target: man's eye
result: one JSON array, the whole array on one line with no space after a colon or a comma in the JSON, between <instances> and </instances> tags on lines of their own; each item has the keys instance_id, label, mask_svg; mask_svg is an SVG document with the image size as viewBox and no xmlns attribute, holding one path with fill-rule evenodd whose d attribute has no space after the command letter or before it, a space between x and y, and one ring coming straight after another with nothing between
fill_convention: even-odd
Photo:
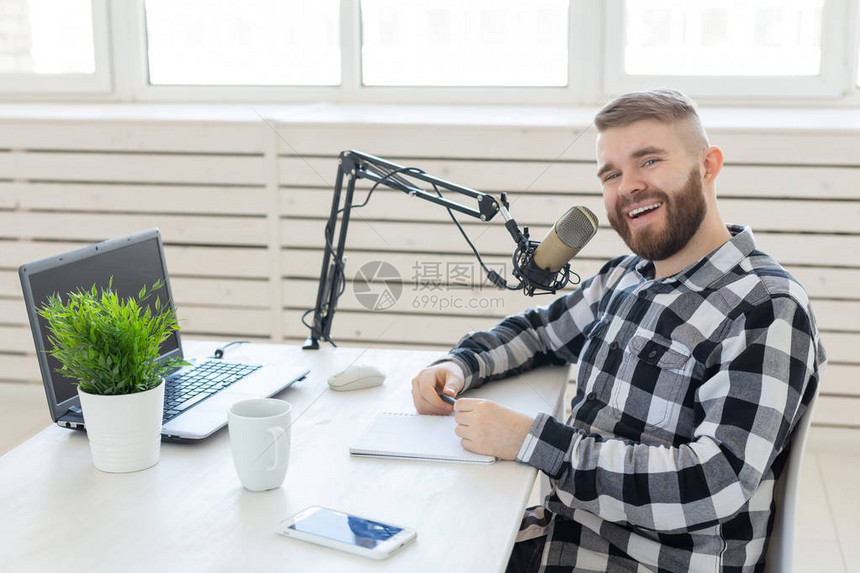
<instances>
[{"instance_id":1,"label":"man's eye","mask_svg":"<svg viewBox=\"0 0 860 573\"><path fill-rule=\"evenodd\" d=\"M650 160L646 160L643 164L643 167L646 167L654 164L659 160L655 159L648 159Z\"/></svg>"},{"instance_id":2,"label":"man's eye","mask_svg":"<svg viewBox=\"0 0 860 573\"><path fill-rule=\"evenodd\" d=\"M605 182L609 181L618 177L618 175L617 173L613 173L613 174L608 175L604 178L604 182Z\"/></svg>"}]
</instances>

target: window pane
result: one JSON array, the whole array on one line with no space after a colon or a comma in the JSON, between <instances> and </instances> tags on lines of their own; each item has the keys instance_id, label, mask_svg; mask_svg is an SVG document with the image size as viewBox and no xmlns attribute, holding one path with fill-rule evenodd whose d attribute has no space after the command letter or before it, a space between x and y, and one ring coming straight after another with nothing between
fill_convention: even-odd
<instances>
[{"instance_id":1,"label":"window pane","mask_svg":"<svg viewBox=\"0 0 860 573\"><path fill-rule=\"evenodd\" d=\"M0 0L0 73L41 74L91 74L95 72L92 5L90 0Z\"/></svg>"},{"instance_id":2,"label":"window pane","mask_svg":"<svg viewBox=\"0 0 860 573\"><path fill-rule=\"evenodd\" d=\"M233 0L145 0L150 83L165 85L338 85L340 80L339 0L247 0L240 2Z\"/></svg>"},{"instance_id":3,"label":"window pane","mask_svg":"<svg viewBox=\"0 0 860 573\"><path fill-rule=\"evenodd\" d=\"M474 0L467 2L456 0L362 0L362 64L363 84L373 86L563 86L567 84L568 66L568 0Z\"/></svg>"},{"instance_id":4,"label":"window pane","mask_svg":"<svg viewBox=\"0 0 860 573\"><path fill-rule=\"evenodd\" d=\"M816 76L820 73L823 0L626 0L626 42L624 56L626 73L634 75L770 76Z\"/></svg>"}]
</instances>

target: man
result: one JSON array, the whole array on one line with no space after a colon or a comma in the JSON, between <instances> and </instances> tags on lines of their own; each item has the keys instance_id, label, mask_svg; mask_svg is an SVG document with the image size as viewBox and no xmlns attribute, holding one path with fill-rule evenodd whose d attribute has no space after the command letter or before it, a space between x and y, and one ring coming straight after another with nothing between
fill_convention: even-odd
<instances>
[{"instance_id":1,"label":"man","mask_svg":"<svg viewBox=\"0 0 860 573\"><path fill-rule=\"evenodd\" d=\"M779 264L756 248L750 228L724 225L716 205L715 180L723 164L722 150L709 144L692 101L676 91L657 90L620 96L597 113L597 164L609 221L635 255L613 259L576 291L541 307L507 318L490 331L467 334L443 360L420 372L413 381L413 398L419 413L455 414L458 435L466 449L532 465L550 476L553 488L543 505L526 512L508 570L707 572L762 571L773 504L773 488L787 458L789 437L817 389L825 356L805 291ZM545 364L578 363L576 390L567 424L542 413L535 419L487 401L460 398L453 409L437 396L441 392L454 395L485 382Z\"/></svg>"}]
</instances>

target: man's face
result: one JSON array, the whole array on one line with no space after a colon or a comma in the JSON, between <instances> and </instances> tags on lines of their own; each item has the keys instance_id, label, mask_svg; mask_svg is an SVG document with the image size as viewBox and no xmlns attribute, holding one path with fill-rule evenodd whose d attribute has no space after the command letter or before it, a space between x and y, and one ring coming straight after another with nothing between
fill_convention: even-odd
<instances>
[{"instance_id":1,"label":"man's face","mask_svg":"<svg viewBox=\"0 0 860 573\"><path fill-rule=\"evenodd\" d=\"M645 120L627 126L607 129L598 137L598 176L601 181L607 214L611 225L635 254L647 260L660 261L667 259L682 249L697 232L707 212L699 166L693 160L683 135L683 127Z\"/></svg>"}]
</instances>

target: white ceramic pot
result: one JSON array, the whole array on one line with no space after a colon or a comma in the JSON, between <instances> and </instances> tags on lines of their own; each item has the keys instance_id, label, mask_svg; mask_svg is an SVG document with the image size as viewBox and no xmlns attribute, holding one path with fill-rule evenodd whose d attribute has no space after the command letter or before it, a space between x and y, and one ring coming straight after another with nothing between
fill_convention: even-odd
<instances>
[{"instance_id":1,"label":"white ceramic pot","mask_svg":"<svg viewBox=\"0 0 860 573\"><path fill-rule=\"evenodd\" d=\"M159 460L165 384L163 379L158 387L142 392L125 395L93 395L78 389L94 466L101 471L116 473L132 472L148 468L156 464Z\"/></svg>"}]
</instances>

